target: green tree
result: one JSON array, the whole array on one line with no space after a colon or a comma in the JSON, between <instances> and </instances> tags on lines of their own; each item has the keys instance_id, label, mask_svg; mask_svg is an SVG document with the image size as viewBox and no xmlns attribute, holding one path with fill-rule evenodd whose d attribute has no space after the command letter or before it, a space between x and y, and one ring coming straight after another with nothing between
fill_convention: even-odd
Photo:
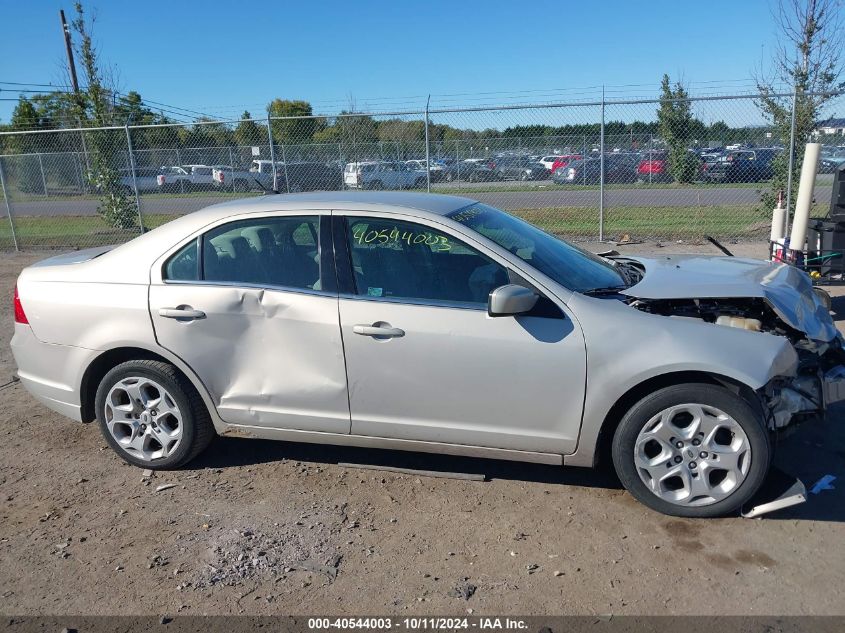
<instances>
[{"instance_id":1,"label":"green tree","mask_svg":"<svg viewBox=\"0 0 845 633\"><path fill-rule=\"evenodd\" d=\"M88 134L91 140L90 146L91 170L88 177L90 183L100 194L98 213L108 224L116 228L129 229L136 226L137 208L128 187L122 182L117 166L124 162L125 144L118 141L114 131L99 130ZM99 126L112 124L112 109L108 98L111 93L105 86L98 53L93 43L90 24L86 20L82 4L78 1L75 5L76 16L70 25L80 40L75 48L81 63L86 95L85 103L89 108L88 116L90 121Z\"/></svg>"},{"instance_id":2,"label":"green tree","mask_svg":"<svg viewBox=\"0 0 845 633\"><path fill-rule=\"evenodd\" d=\"M845 40L843 22L837 0L780 0L775 15L780 33L780 44L772 64L772 77L758 77L759 107L772 125L776 138L787 147L790 143L793 96L778 96L778 84L791 86L795 93L795 156L792 181L797 186L806 143L810 142L823 107L845 87L841 52ZM763 196L764 210L774 207L778 191L786 191L789 175L788 152L782 152L772 162L774 175L770 188ZM792 205L796 197L793 192Z\"/></svg>"},{"instance_id":3,"label":"green tree","mask_svg":"<svg viewBox=\"0 0 845 633\"><path fill-rule=\"evenodd\" d=\"M697 159L687 148L694 138L693 133L695 126L688 94L679 81L673 88L668 75L664 74L661 84L660 106L657 111L657 116L659 132L668 149L668 164L670 172L675 181L683 183L691 182L696 175Z\"/></svg>"},{"instance_id":4,"label":"green tree","mask_svg":"<svg viewBox=\"0 0 845 633\"><path fill-rule=\"evenodd\" d=\"M268 113L270 117L274 143L279 144L291 145L308 143L312 142L317 122L313 115L311 104L305 101L274 99L268 106ZM272 117L307 117L292 119L276 119Z\"/></svg>"},{"instance_id":5,"label":"green tree","mask_svg":"<svg viewBox=\"0 0 845 633\"><path fill-rule=\"evenodd\" d=\"M266 130L262 130L252 119L251 115L248 111L244 111L238 124L234 131L234 139L236 144L242 146L251 146L258 145L267 141Z\"/></svg>"}]
</instances>

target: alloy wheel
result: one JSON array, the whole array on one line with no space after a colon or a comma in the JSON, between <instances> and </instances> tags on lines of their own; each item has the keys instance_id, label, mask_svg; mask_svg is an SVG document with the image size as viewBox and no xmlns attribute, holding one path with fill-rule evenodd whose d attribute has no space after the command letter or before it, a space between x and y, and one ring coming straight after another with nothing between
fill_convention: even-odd
<instances>
[{"instance_id":1,"label":"alloy wheel","mask_svg":"<svg viewBox=\"0 0 845 633\"><path fill-rule=\"evenodd\" d=\"M119 446L130 455L145 461L149 461L169 457L177 448L182 438L183 430L182 414L173 397L160 383L145 377L131 376L121 380L111 387L105 399L104 412L107 429Z\"/></svg>"},{"instance_id":2,"label":"alloy wheel","mask_svg":"<svg viewBox=\"0 0 845 633\"><path fill-rule=\"evenodd\" d=\"M745 480L751 464L751 447L749 439L739 423L729 415L714 407L692 403L673 406L665 409L647 421L639 433L634 445L634 462L640 478L653 494L663 500L679 506L697 507L713 504L731 495Z\"/></svg>"}]
</instances>

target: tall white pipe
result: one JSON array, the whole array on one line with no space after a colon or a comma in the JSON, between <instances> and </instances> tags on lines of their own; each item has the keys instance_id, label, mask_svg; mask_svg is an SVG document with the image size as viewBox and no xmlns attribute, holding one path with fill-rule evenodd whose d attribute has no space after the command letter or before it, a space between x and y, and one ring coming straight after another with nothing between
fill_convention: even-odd
<instances>
[{"instance_id":1,"label":"tall white pipe","mask_svg":"<svg viewBox=\"0 0 845 633\"><path fill-rule=\"evenodd\" d=\"M807 143L801 173L790 240L790 250L803 251L808 225L811 204L813 198L816 175L821 145L817 143Z\"/></svg>"},{"instance_id":2,"label":"tall white pipe","mask_svg":"<svg viewBox=\"0 0 845 633\"><path fill-rule=\"evenodd\" d=\"M785 208L779 203L773 210L773 214L770 238L770 242L778 242L784 238L785 230L784 226L785 224Z\"/></svg>"}]
</instances>

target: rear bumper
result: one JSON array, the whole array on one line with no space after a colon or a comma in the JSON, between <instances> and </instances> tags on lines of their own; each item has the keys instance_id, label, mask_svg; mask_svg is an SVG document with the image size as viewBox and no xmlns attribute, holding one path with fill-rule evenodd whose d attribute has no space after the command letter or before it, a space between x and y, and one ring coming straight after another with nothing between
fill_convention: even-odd
<instances>
[{"instance_id":1,"label":"rear bumper","mask_svg":"<svg viewBox=\"0 0 845 633\"><path fill-rule=\"evenodd\" d=\"M81 421L81 395L79 390L84 371L99 352L79 347L44 343L37 339L29 326L16 323L14 335L10 345L18 369L17 374L27 391L48 408L77 421Z\"/></svg>"}]
</instances>

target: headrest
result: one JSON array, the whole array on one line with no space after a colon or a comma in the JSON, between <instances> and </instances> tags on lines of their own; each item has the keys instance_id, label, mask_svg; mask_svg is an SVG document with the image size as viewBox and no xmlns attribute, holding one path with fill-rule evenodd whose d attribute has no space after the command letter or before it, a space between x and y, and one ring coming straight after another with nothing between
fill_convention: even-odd
<instances>
[{"instance_id":1,"label":"headrest","mask_svg":"<svg viewBox=\"0 0 845 633\"><path fill-rule=\"evenodd\" d=\"M259 252L275 248L276 244L274 235L271 229L265 226L251 227L241 230L241 235L248 240L253 248Z\"/></svg>"},{"instance_id":2,"label":"headrest","mask_svg":"<svg viewBox=\"0 0 845 633\"><path fill-rule=\"evenodd\" d=\"M218 239L217 245L221 251L227 254L234 259L248 258L252 255L252 251L248 242L244 237L238 236L226 236Z\"/></svg>"}]
</instances>

